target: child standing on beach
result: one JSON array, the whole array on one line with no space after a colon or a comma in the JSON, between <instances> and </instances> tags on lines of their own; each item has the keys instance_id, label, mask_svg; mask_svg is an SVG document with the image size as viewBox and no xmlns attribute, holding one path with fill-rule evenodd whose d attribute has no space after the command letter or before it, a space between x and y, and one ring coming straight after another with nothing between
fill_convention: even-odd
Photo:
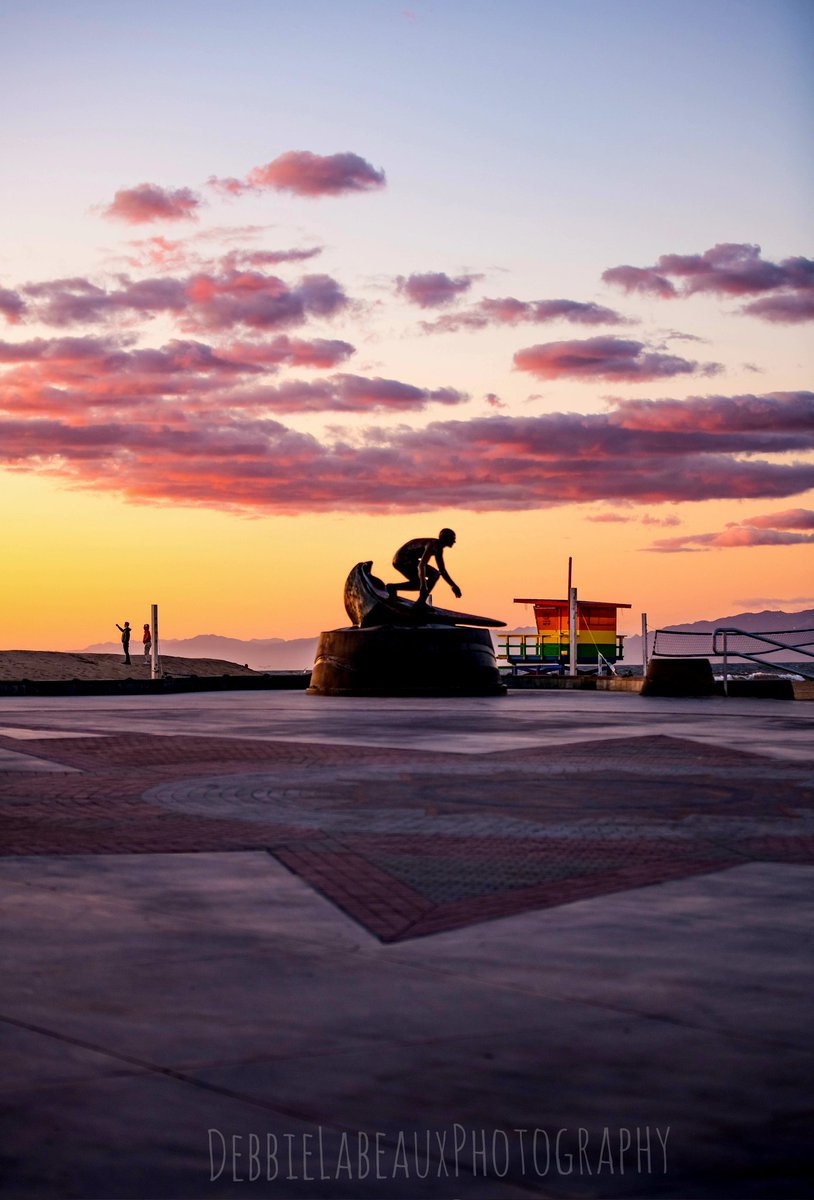
<instances>
[{"instance_id":1,"label":"child standing on beach","mask_svg":"<svg viewBox=\"0 0 814 1200\"><path fill-rule=\"evenodd\" d=\"M151 643L152 641L150 627L146 622L143 627L143 651L145 659L149 659L151 651Z\"/></svg>"}]
</instances>

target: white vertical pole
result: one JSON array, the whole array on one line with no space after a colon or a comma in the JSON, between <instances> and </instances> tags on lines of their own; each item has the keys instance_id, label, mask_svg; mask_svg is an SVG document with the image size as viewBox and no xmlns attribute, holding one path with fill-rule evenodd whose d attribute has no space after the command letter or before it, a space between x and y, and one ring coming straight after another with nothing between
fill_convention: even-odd
<instances>
[{"instance_id":1,"label":"white vertical pole","mask_svg":"<svg viewBox=\"0 0 814 1200\"><path fill-rule=\"evenodd\" d=\"M160 674L159 667L158 644L158 604L151 604L151 679L157 679Z\"/></svg>"},{"instance_id":2,"label":"white vertical pole","mask_svg":"<svg viewBox=\"0 0 814 1200\"><path fill-rule=\"evenodd\" d=\"M723 691L725 696L728 696L728 658L727 635L727 631L723 630Z\"/></svg>"},{"instance_id":3,"label":"white vertical pole","mask_svg":"<svg viewBox=\"0 0 814 1200\"><path fill-rule=\"evenodd\" d=\"M642 612L641 621L642 657L642 665L643 675L646 675L648 662L648 641L647 614Z\"/></svg>"},{"instance_id":4,"label":"white vertical pole","mask_svg":"<svg viewBox=\"0 0 814 1200\"><path fill-rule=\"evenodd\" d=\"M577 589L573 587L569 589L569 676L577 676Z\"/></svg>"}]
</instances>

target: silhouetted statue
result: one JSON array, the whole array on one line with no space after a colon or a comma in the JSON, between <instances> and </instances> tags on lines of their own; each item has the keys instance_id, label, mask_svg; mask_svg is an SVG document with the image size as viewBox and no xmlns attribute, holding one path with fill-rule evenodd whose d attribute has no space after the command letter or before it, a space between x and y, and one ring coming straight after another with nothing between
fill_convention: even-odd
<instances>
[{"instance_id":1,"label":"silhouetted statue","mask_svg":"<svg viewBox=\"0 0 814 1200\"><path fill-rule=\"evenodd\" d=\"M405 577L405 581L386 584L372 573L372 561L360 562L352 569L345 583L344 596L345 609L356 627L365 628L381 625L417 627L431 625L467 625L484 628L503 626L504 622L495 619L434 607L429 597L439 579L444 578L457 598L461 597L462 591L448 573L444 560L444 549L455 545L456 533L448 528L442 528L437 537L416 537L400 547L393 559L393 566ZM415 602L399 596L399 591L418 591ZM433 558L438 566L430 565Z\"/></svg>"},{"instance_id":2,"label":"silhouetted statue","mask_svg":"<svg viewBox=\"0 0 814 1200\"><path fill-rule=\"evenodd\" d=\"M416 537L401 546L394 556L393 567L406 577L407 583L398 582L387 584L388 591L395 597L399 591L419 591L418 604L428 600L439 578L443 577L450 587L455 597L460 599L462 591L446 571L443 554L444 548L451 548L456 542L456 533L448 528L442 528L437 537ZM437 564L437 569L429 563L434 558Z\"/></svg>"},{"instance_id":3,"label":"silhouetted statue","mask_svg":"<svg viewBox=\"0 0 814 1200\"><path fill-rule=\"evenodd\" d=\"M492 618L435 607L429 599L438 579L444 578L457 598L463 593L446 570L443 551L456 543L456 534L444 527L436 537L415 537L400 547L392 562L405 581L386 584L373 573L373 561L358 562L349 573L344 586L344 606L353 626L321 632L308 692L312 695L425 696L497 696L507 692L496 665L495 649L489 630L505 623ZM398 595L400 591L419 592L415 601Z\"/></svg>"}]
</instances>

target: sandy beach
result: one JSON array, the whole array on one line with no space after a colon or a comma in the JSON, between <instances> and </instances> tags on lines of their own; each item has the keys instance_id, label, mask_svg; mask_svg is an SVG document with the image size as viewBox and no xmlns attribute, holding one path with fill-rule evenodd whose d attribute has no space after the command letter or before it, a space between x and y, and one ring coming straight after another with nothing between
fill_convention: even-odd
<instances>
[{"instance_id":1,"label":"sandy beach","mask_svg":"<svg viewBox=\"0 0 814 1200\"><path fill-rule=\"evenodd\" d=\"M33 682L51 681L148 679L150 675L150 663L141 656L131 655L131 665L125 665L121 654L72 653L37 650L0 650L0 681L15 682L25 680ZM243 665L222 660L161 656L161 668L164 675L179 678L194 676L253 675L261 674Z\"/></svg>"}]
</instances>

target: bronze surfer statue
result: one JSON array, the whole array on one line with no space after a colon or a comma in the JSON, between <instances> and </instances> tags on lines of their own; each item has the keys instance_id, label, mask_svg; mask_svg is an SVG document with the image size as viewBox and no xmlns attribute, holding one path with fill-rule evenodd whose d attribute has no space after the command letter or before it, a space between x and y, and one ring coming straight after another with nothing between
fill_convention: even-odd
<instances>
[{"instance_id":1,"label":"bronze surfer statue","mask_svg":"<svg viewBox=\"0 0 814 1200\"><path fill-rule=\"evenodd\" d=\"M394 597L401 591L419 591L417 603L427 602L439 578L444 578L457 600L462 596L461 590L448 573L444 561L443 549L452 547L456 541L456 533L448 528L442 528L437 537L419 537L411 539L398 549L393 560L393 567L405 576L406 582L389 583L386 588ZM431 565L431 559L435 559L437 567Z\"/></svg>"},{"instance_id":2,"label":"bronze surfer statue","mask_svg":"<svg viewBox=\"0 0 814 1200\"><path fill-rule=\"evenodd\" d=\"M430 599L433 589L441 577L447 582L456 598L462 597L461 589L448 573L444 560L444 551L456 543L456 533L448 528L442 528L437 537L415 537L401 546L394 556L393 565L404 577L404 581L387 584L373 574L371 561L359 563L352 569L345 583L344 595L345 609L356 627L363 628L379 625L414 627L430 625L463 626L467 625L484 628L504 626L504 622L491 618L434 607ZM415 602L399 596L400 591L419 592Z\"/></svg>"}]
</instances>

